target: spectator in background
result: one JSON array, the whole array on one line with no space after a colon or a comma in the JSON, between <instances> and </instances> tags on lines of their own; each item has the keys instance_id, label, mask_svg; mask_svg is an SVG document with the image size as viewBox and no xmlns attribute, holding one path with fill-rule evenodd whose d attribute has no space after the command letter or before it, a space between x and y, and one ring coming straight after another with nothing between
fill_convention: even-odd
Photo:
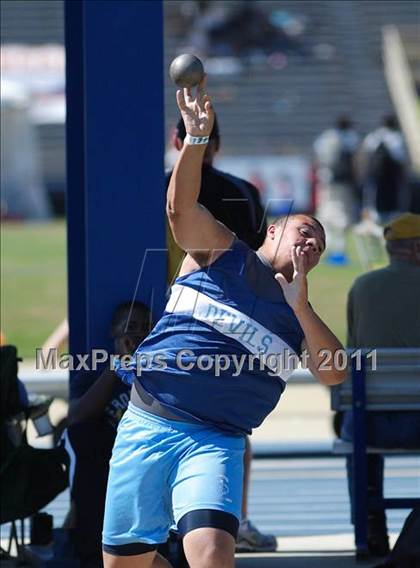
<instances>
[{"instance_id":1,"label":"spectator in background","mask_svg":"<svg viewBox=\"0 0 420 568\"><path fill-rule=\"evenodd\" d=\"M203 164L201 186L198 202L203 205L220 221L235 233L238 238L246 243L255 250L259 248L264 240L267 227L263 209L257 188L250 183L240 178L220 171L213 167L214 158L220 147L220 134L216 116L215 121L205 153ZM244 460L244 482L242 506L242 519L238 530L237 549L243 551L274 551L277 547L277 542L274 535L265 535L260 532L247 517L247 502L252 454L249 438L247 436ZM179 268L184 254L177 246L170 230L167 232L169 253L168 264L169 279L172 280ZM177 125L173 142L175 147L179 152L182 148L186 134L184 121L180 118ZM172 172L167 175L168 186Z\"/></svg>"},{"instance_id":2,"label":"spectator in background","mask_svg":"<svg viewBox=\"0 0 420 568\"><path fill-rule=\"evenodd\" d=\"M186 46L206 58L219 57L231 57L238 60L263 53L267 55L276 51L304 53L299 37L299 23L282 10L283 21L286 17L288 26L276 24L279 18L279 11L273 19L273 14L261 7L260 2L249 0L243 0L239 2L200 2L196 3L195 17L190 24L190 34Z\"/></svg>"},{"instance_id":3,"label":"spectator in background","mask_svg":"<svg viewBox=\"0 0 420 568\"><path fill-rule=\"evenodd\" d=\"M202 171L201 187L198 201L204 206L221 222L233 231L239 239L247 243L252 249L257 250L263 243L267 227L258 189L249 182L235 176L220 171L213 167L214 158L219 150L221 141L217 116L205 152ZM175 276L184 254L175 244L169 231L168 238L170 254L169 263L169 282ZM179 152L182 148L186 134L184 122L181 117L177 124L173 139L173 145ZM172 172L168 172L165 182L168 186Z\"/></svg>"},{"instance_id":4,"label":"spectator in background","mask_svg":"<svg viewBox=\"0 0 420 568\"><path fill-rule=\"evenodd\" d=\"M217 46L212 45L211 36L220 29L223 29L229 17L229 13L232 8L226 2L197 2L194 7L195 9L195 16L189 21L189 35L186 48L191 49L198 55L204 58L212 56L227 56L231 55L230 40L226 37L220 37Z\"/></svg>"},{"instance_id":5,"label":"spectator in background","mask_svg":"<svg viewBox=\"0 0 420 568\"><path fill-rule=\"evenodd\" d=\"M420 273L420 215L408 213L398 218L385 227L384 232L390 263L387 267L364 274L355 281L348 295L348 347L353 348L420 347L420 310L419 295ZM367 444L383 448L420 448L420 414L414 411L396 412L391 413L377 411L367 414ZM371 553L377 555L387 555L389 550L385 511L368 513L368 545ZM383 456L368 453L368 497L383 498ZM340 437L351 442L353 434L352 412L345 412ZM353 477L352 460L347 459L350 495Z\"/></svg>"},{"instance_id":6,"label":"spectator in background","mask_svg":"<svg viewBox=\"0 0 420 568\"><path fill-rule=\"evenodd\" d=\"M397 120L394 116L386 116L383 121L383 125L366 136L362 146L365 165L364 194L364 206L373 211L374 219L380 222L386 222L396 216L398 212L406 210L408 197L406 183L407 154L403 138Z\"/></svg>"},{"instance_id":7,"label":"spectator in background","mask_svg":"<svg viewBox=\"0 0 420 568\"><path fill-rule=\"evenodd\" d=\"M346 231L352 223L355 211L357 180L355 160L359 142L359 137L350 119L344 116L338 119L335 127L322 132L313 145L314 158L319 194L317 198L317 216L324 225L329 243L330 255L326 258L330 263L341 265L347 263L345 248L345 241Z\"/></svg>"},{"instance_id":8,"label":"spectator in background","mask_svg":"<svg viewBox=\"0 0 420 568\"><path fill-rule=\"evenodd\" d=\"M71 458L70 475L72 506L75 515L74 537L77 554L82 568L102 567L102 528L106 489L110 460L118 423L126 409L130 398L130 387L124 384L113 371L101 369L96 371L82 371L70 381L70 404L68 420L69 424L65 437L65 447ZM127 302L118 306L114 312L111 324L111 335L114 341L114 355L132 354L151 329L150 312L142 302Z\"/></svg>"}]
</instances>

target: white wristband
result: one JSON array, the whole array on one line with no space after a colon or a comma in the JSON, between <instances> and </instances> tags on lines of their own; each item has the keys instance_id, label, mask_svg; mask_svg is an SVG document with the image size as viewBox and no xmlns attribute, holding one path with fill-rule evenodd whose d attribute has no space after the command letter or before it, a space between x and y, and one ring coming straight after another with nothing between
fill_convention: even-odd
<instances>
[{"instance_id":1,"label":"white wristband","mask_svg":"<svg viewBox=\"0 0 420 568\"><path fill-rule=\"evenodd\" d=\"M184 141L186 144L193 145L198 145L207 144L209 141L209 136L193 136L188 133L187 133Z\"/></svg>"}]
</instances>

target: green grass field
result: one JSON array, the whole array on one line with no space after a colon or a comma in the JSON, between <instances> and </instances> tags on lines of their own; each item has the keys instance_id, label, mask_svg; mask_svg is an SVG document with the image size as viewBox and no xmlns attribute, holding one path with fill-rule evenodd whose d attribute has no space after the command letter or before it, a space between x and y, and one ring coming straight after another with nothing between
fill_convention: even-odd
<instances>
[{"instance_id":1,"label":"green grass field","mask_svg":"<svg viewBox=\"0 0 420 568\"><path fill-rule=\"evenodd\" d=\"M19 354L26 359L33 359L35 355L35 348L40 347L55 328L66 316L67 300L66 238L64 222L53 222L48 224L42 223L2 223L1 237L1 328L8 343L17 345Z\"/></svg>"},{"instance_id":2,"label":"green grass field","mask_svg":"<svg viewBox=\"0 0 420 568\"><path fill-rule=\"evenodd\" d=\"M21 356L32 360L35 356L35 348L40 347L55 328L65 318L67 307L66 274L66 238L64 221L44 224L3 223L1 233L1 328L8 342L17 345ZM348 246L352 263L345 267L334 267L323 263L310 276L310 299L314 307L343 342L345 341L346 331L345 313L347 292L355 278L364 271L358 259L351 239Z\"/></svg>"},{"instance_id":3,"label":"green grass field","mask_svg":"<svg viewBox=\"0 0 420 568\"><path fill-rule=\"evenodd\" d=\"M354 247L349 246L352 261L348 266L342 267L338 267L330 266L324 262L309 275L309 295L311 303L314 308L344 344L346 340L346 301L348 292L355 278L363 272L362 267L356 256Z\"/></svg>"}]
</instances>

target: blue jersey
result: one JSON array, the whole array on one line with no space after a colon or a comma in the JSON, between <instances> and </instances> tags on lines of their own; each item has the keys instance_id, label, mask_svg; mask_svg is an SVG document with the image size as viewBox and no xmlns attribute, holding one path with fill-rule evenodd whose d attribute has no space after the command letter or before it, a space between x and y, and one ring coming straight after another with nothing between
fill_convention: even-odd
<instances>
[{"instance_id":1,"label":"blue jersey","mask_svg":"<svg viewBox=\"0 0 420 568\"><path fill-rule=\"evenodd\" d=\"M295 367L301 352L303 332L292 310L285 300L281 287L276 281L270 264L241 241L235 240L230 250L226 251L210 266L177 278L163 316L149 335L138 348L132 362L116 370L125 382L132 382L136 376L145 390L176 414L187 419L198 420L230 432L249 433L263 421L276 405L285 387L286 381Z\"/></svg>"}]
</instances>

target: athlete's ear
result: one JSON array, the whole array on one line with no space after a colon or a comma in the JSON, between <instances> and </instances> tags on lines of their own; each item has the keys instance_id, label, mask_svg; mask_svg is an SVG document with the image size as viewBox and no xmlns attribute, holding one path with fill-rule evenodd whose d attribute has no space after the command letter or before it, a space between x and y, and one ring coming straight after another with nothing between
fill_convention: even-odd
<instances>
[{"instance_id":1,"label":"athlete's ear","mask_svg":"<svg viewBox=\"0 0 420 568\"><path fill-rule=\"evenodd\" d=\"M272 240L274 240L276 235L275 236L276 231L276 227L274 224L270 224L267 229L267 237L271 239Z\"/></svg>"}]
</instances>

